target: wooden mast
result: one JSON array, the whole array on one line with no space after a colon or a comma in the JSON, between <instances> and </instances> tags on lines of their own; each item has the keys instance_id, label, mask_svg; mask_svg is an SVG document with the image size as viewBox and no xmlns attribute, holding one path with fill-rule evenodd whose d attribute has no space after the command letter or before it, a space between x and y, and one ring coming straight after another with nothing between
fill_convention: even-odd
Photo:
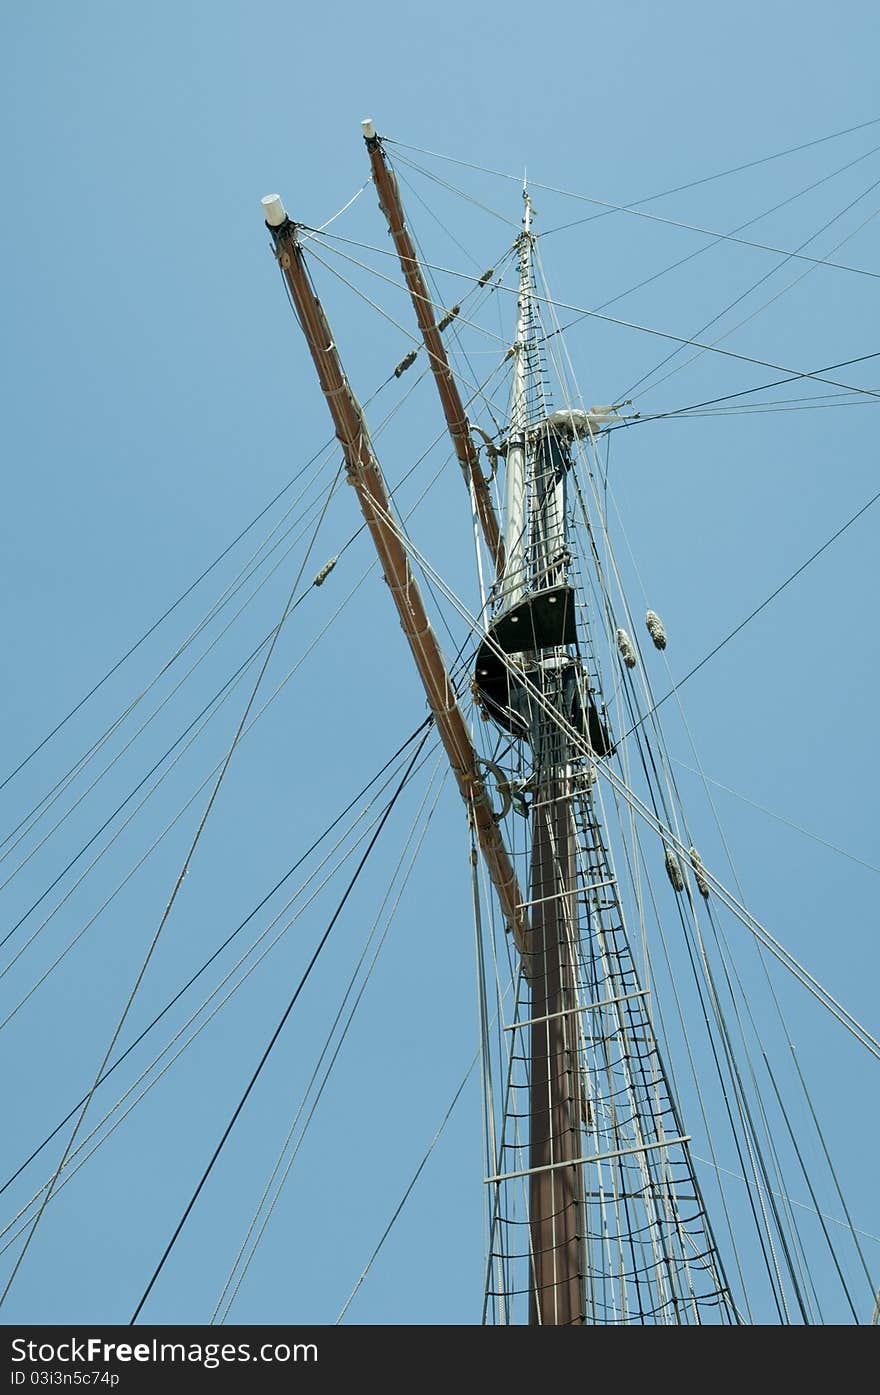
<instances>
[{"instance_id":1,"label":"wooden mast","mask_svg":"<svg viewBox=\"0 0 880 1395\"><path fill-rule=\"evenodd\" d=\"M371 120L365 120L362 125L380 205L388 223L427 351L450 435L466 481L472 489L483 535L500 578L504 568L504 546L489 487L480 467L478 451L474 443L456 380L451 371L442 337L434 316L434 309L411 236L407 228L397 180L386 159L382 145Z\"/></svg>"},{"instance_id":2,"label":"wooden mast","mask_svg":"<svg viewBox=\"0 0 880 1395\"><path fill-rule=\"evenodd\" d=\"M486 866L521 955L526 956L526 922L521 891L480 776L478 757L395 522L386 483L371 444L366 421L345 376L323 308L315 294L307 272L295 224L289 220L277 195L263 199L263 208L285 279L343 450L349 480L355 488L439 732L476 833Z\"/></svg>"}]
</instances>

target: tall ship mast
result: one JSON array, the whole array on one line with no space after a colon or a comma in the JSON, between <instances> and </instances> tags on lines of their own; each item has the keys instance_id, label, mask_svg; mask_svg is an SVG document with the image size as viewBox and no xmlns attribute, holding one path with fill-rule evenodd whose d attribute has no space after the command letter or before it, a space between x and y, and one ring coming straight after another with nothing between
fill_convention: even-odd
<instances>
[{"instance_id":1,"label":"tall ship mast","mask_svg":"<svg viewBox=\"0 0 880 1395\"><path fill-rule=\"evenodd\" d=\"M52 1090L27 1092L0 1179L0 1318L17 1321L116 1190L140 1222L113 1321L357 1321L375 1268L389 1264L377 1321L460 1319L491 1326L800 1325L880 1322L871 1178L852 1208L846 1182L875 1148L871 1099L880 1039L814 970L803 921L866 965L832 895L786 885L792 914L780 925L750 910L680 693L880 500L876 492L693 661L678 662L681 615L646 589L616 502L614 461L648 422L738 410L789 384L779 407L876 405L880 391L849 381L875 354L813 368L733 351L709 324L686 336L625 320L614 296L592 309L557 296L545 264L547 195L582 196L507 174L500 208L444 178L470 161L421 150L428 171L365 119L360 189L320 227L270 193L261 207L281 296L251 303L282 410L330 421L328 440L4 779L14 816L0 839L0 890L11 913L0 937L0 1029L30 1063L35 1040L50 1058ZM571 326L592 318L661 340L660 363L618 396L596 406L569 351ZM640 413L640 391L710 351L761 378L683 406ZM591 218L623 213L798 262L798 278L820 268L877 279L873 271L591 199ZM817 1104L809 1077L832 1032L842 1037L849 1106ZM465 1180L440 1171L441 1149L470 1091ZM757 681L731 669L747 729L765 740ZM447 1311L432 1266L442 1241L463 1276ZM423 212L457 249L452 268L416 237ZM55 1015L82 990L82 1039L56 1039ZM473 221L447 227L417 189L438 188ZM816 777L833 742L812 689ZM242 760L274 722L258 778L249 786ZM255 807L267 810L265 846L241 852ZM416 1238L403 1262L391 1248L417 1203ZM375 1002L393 926L401 954ZM431 1171L445 1188L440 1206L420 1201ZM345 309L354 295L366 306L361 336ZM212 897L210 915L191 897L201 875ZM640 274L636 291L690 260ZM679 486L670 467L664 504L674 514ZM266 881L251 901L248 856ZM880 867L817 838L873 875ZM738 537L737 565L747 571L749 537ZM496 241L471 235L486 214ZM793 1001L810 1012L791 1028Z\"/></svg>"},{"instance_id":2,"label":"tall ship mast","mask_svg":"<svg viewBox=\"0 0 880 1395\"><path fill-rule=\"evenodd\" d=\"M549 340L535 283L533 205L524 181L522 229L513 245L518 268L511 393L506 427L494 442L481 431L494 472L503 457L503 512L499 523L441 335L460 312L459 304L445 314L433 303L406 222L398 184L372 120L362 123L373 177L409 292L448 427L495 576L471 620L478 645L471 688L477 714L496 731L506 762L479 756L423 605L410 557L418 557L396 519L362 411L348 383L335 337L311 282L300 232L276 194L263 199L267 225L361 505L465 805L472 836L476 918L479 925L476 861L478 845L517 957L512 1008L493 1049L487 1029L483 1039L489 1228L483 1322L558 1326L609 1324L733 1325L751 1320L732 1292L690 1151L691 1138L657 1037L652 995L622 893L615 850L604 813L603 781L637 808L626 778L611 775L617 739L592 634L598 622L613 628L619 681L629 687L630 736L654 710L639 718L632 676L640 657L628 630L615 622L622 607L628 626L634 624L622 593L615 606L603 575L600 544L575 467L627 404L589 409L569 399L553 403L547 366ZM715 880L670 817L659 780L648 816L658 834L665 874L692 925L697 951ZM777 1236L763 1209L780 1313L788 1320L794 1300L807 1321L801 1284L773 1201ZM519 856L511 860L501 829L512 807L529 825ZM645 623L652 646L662 651L668 642L661 617L649 609ZM706 992L724 1045L727 1031L711 977ZM585 569L593 568L596 611L585 595ZM579 552L571 527L577 503L583 524ZM791 1290L777 1260L776 1245L786 1252ZM505 807L493 812L491 776ZM726 1041L734 1088L743 1091ZM483 991L484 1029L490 1007Z\"/></svg>"}]
</instances>

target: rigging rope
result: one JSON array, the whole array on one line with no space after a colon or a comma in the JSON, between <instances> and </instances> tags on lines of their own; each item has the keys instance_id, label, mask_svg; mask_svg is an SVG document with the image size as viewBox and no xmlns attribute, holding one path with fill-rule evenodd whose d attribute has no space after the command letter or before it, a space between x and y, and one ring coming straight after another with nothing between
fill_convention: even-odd
<instances>
[{"instance_id":1,"label":"rigging rope","mask_svg":"<svg viewBox=\"0 0 880 1395\"><path fill-rule=\"evenodd\" d=\"M662 697L618 740L618 744L622 743L722 649L777 597L865 513L880 499L879 490L830 537L747 616L717 644Z\"/></svg>"},{"instance_id":2,"label":"rigging rope","mask_svg":"<svg viewBox=\"0 0 880 1395\"><path fill-rule=\"evenodd\" d=\"M794 146L788 147L783 150L659 192L629 203L626 207L630 209L652 201L694 188L702 184L742 172L843 136L880 124L880 116L864 122ZM412 151L511 181L521 186L522 175L499 171L471 162L382 136L383 144L390 144L402 149ZM529 183L533 187L578 199L582 196L554 186L546 185L530 179ZM608 216L608 211L591 216L589 221Z\"/></svg>"},{"instance_id":3,"label":"rigging rope","mask_svg":"<svg viewBox=\"0 0 880 1395\"><path fill-rule=\"evenodd\" d=\"M134 1325L168 1258L222 1150L311 973L401 793L428 736L426 730L356 869L261 1057L239 1102L236 1107L212 1156L166 1247L160 1260L130 1319L129 1325Z\"/></svg>"},{"instance_id":4,"label":"rigging rope","mask_svg":"<svg viewBox=\"0 0 880 1395\"><path fill-rule=\"evenodd\" d=\"M228 936L105 1071L98 1081L100 1086L144 1039L190 988L319 846L407 748L434 720L429 715L415 730L334 819L325 828L305 852L301 855ZM88 1098L85 1094L68 1113L5 1181L0 1186L0 1195L4 1192L74 1116Z\"/></svg>"},{"instance_id":5,"label":"rigging rope","mask_svg":"<svg viewBox=\"0 0 880 1395\"><path fill-rule=\"evenodd\" d=\"M409 832L360 956L347 986L319 1057L240 1248L209 1320L214 1325L227 1292L235 1281L220 1322L226 1322L275 1209L351 1026L374 970L418 857L449 775L448 764L442 751ZM414 841L435 780L445 764L437 790L404 874L378 943L309 1110L298 1139L237 1278L236 1274L294 1133L346 1005L410 848Z\"/></svg>"},{"instance_id":6,"label":"rigging rope","mask_svg":"<svg viewBox=\"0 0 880 1395\"><path fill-rule=\"evenodd\" d=\"M92 1098L113 1051L171 912L213 807L275 649L279 636L293 604L296 591L306 566L342 470L341 464L316 524L313 536L293 585L242 716L161 918L90 1090L58 1165L0 1297L0 1308L8 1295L27 1252L86 1115Z\"/></svg>"}]
</instances>

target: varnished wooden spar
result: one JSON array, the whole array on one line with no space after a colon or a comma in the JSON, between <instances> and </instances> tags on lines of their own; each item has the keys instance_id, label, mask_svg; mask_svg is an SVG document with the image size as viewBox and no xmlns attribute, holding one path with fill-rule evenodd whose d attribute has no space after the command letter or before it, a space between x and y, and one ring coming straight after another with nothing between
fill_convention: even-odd
<instances>
[{"instance_id":1,"label":"varnished wooden spar","mask_svg":"<svg viewBox=\"0 0 880 1395\"><path fill-rule=\"evenodd\" d=\"M367 119L362 126L381 208L387 220L426 348L450 435L465 478L472 486L483 536L494 561L497 575L501 577L504 566L504 546L489 487L480 467L478 451L473 440L457 384L451 370L442 337L434 316L434 310L411 236L407 228L397 180L387 163L380 139L376 134L372 122Z\"/></svg>"},{"instance_id":2,"label":"varnished wooden spar","mask_svg":"<svg viewBox=\"0 0 880 1395\"><path fill-rule=\"evenodd\" d=\"M391 512L391 504L383 474L374 453L364 415L346 379L323 308L313 290L295 225L288 220L278 197L272 195L262 202L278 257L325 396L344 455L348 476L356 491L432 711L461 794L474 821L478 841L490 876L526 967L526 920L520 887L480 777L477 754Z\"/></svg>"}]
</instances>

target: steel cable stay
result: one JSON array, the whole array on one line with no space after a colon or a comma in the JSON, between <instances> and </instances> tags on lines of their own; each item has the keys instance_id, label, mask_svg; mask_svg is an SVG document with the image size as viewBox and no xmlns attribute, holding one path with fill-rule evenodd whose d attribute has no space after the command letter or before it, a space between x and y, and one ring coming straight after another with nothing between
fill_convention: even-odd
<instances>
[{"instance_id":1,"label":"steel cable stay","mask_svg":"<svg viewBox=\"0 0 880 1395\"><path fill-rule=\"evenodd\" d=\"M299 1103L294 1117L211 1315L210 1324L215 1324L226 1299L220 1323L226 1323L300 1150L373 973L428 832L449 775L441 752L430 778L371 926L362 950L348 983L318 1059ZM386 908L394 893L399 876L400 883L373 953L303 1124L295 1146L285 1166L258 1230L260 1215L273 1187L326 1056L330 1051L335 1033L377 933ZM425 812L439 774L439 783L430 808ZM408 867L403 868L412 846Z\"/></svg>"},{"instance_id":2,"label":"steel cable stay","mask_svg":"<svg viewBox=\"0 0 880 1395\"><path fill-rule=\"evenodd\" d=\"M631 205L622 205L587 196L580 196L584 201L602 208L611 213L625 213L664 226L672 227L711 238L711 245L726 242L775 255L781 255L788 259L793 257L836 270L864 276L871 279L880 279L880 272L833 262L823 258L814 258L803 254L800 247L794 251L740 238L734 234L825 183L876 153L880 146L876 146L852 160L763 213L756 215L731 233L726 233L646 212ZM427 178L440 183L451 192L462 192L413 162L404 160L406 166ZM695 253L678 261L657 274L662 275L684 263L708 248L701 248ZM541 237L547 237L568 227L581 226L575 223L545 230ZM537 182L528 181L533 188L541 187ZM632 289L639 289L645 282Z\"/></svg>"},{"instance_id":3,"label":"steel cable stay","mask_svg":"<svg viewBox=\"0 0 880 1395\"><path fill-rule=\"evenodd\" d=\"M333 493L331 488L285 605L232 741L230 745L163 912L98 1070L86 1101L77 1119L58 1166L35 1216L13 1268L0 1296L0 1308L8 1295L29 1248L55 1186L87 1113L91 1100L109 1061L172 910L240 739L263 679L271 661L280 634L294 601L294 597L316 541ZM343 472L340 464L338 476Z\"/></svg>"},{"instance_id":4,"label":"steel cable stay","mask_svg":"<svg viewBox=\"0 0 880 1395\"><path fill-rule=\"evenodd\" d=\"M401 1199L351 1292L340 1310L334 1325L340 1325L347 1311L366 1279L373 1264L406 1204L439 1141L479 1059L479 1048L474 1056L443 1117Z\"/></svg>"},{"instance_id":5,"label":"steel cable stay","mask_svg":"<svg viewBox=\"0 0 880 1395\"><path fill-rule=\"evenodd\" d=\"M161 625L253 528L315 462L323 451L333 444L332 436L311 459L304 464L301 468L209 565L178 597L104 675L77 703L0 784L1 791L25 766L99 690L109 679Z\"/></svg>"},{"instance_id":6,"label":"steel cable stay","mask_svg":"<svg viewBox=\"0 0 880 1395\"><path fill-rule=\"evenodd\" d=\"M701 335L783 268L791 260L798 257L801 248L814 241L870 193L880 186L880 180L876 180L799 245L798 251L784 255L782 261L768 271L696 331L694 338ZM621 395L629 400L631 394L635 394L637 398L656 388L700 357L704 350L700 349L683 363L651 382L657 372L681 352L681 345ZM789 284L712 342L715 347L756 317L815 270L815 266L809 266ZM832 247L833 252L845 245L876 217L880 209L876 209ZM642 389L636 395L636 388Z\"/></svg>"},{"instance_id":7,"label":"steel cable stay","mask_svg":"<svg viewBox=\"0 0 880 1395\"><path fill-rule=\"evenodd\" d=\"M78 880L75 884L55 906L47 919L43 921L36 931L33 933L27 943L29 945L33 940L45 927L48 922L57 912L60 907L65 903L69 896L83 880L83 876L88 874L94 866L96 866L107 847L111 845L124 829L131 821L130 817L125 823L121 829L117 830L117 832L95 860L89 866L84 874ZM428 447L416 460L414 463L404 475L395 487L394 493L396 494L405 482L409 480L418 468L424 461L438 443L446 433L442 431L437 434ZM337 608L330 620L325 626L317 638L319 641L326 633L330 626L349 602L349 601L366 579L369 574L377 565L374 560L369 565L353 589L349 593L340 607ZM445 466L446 462L445 460L428 484L407 512L406 518L410 517L423 501L442 473ZM162 758L156 764L144 779L148 779L161 765L173 751L194 724L193 722L178 738L166 751ZM300 660L288 674L283 682L273 695L269 702L274 700L280 690L295 673L304 659L311 653L317 640L316 639L309 647L303 655ZM87 848L107 825L125 805L136 791L144 782L143 778L131 793L126 798L105 823L92 838L86 846ZM362 525L352 533L346 542L341 546L336 554L336 560L342 557L345 552L360 534L363 530L365 525ZM171 767L168 767L163 776L161 776L147 796L137 807L135 813L141 809L146 801L152 794L168 773ZM489 383L491 379L502 365L503 360L489 375L484 381L484 386ZM271 632L258 647L253 652L252 659L266 643L271 639ZM208 711L214 701L220 698L228 684L226 684L219 692L208 706L203 711ZM65 870L65 872L71 868L85 849L84 847L77 855ZM16 930L26 917L25 915L13 928L6 937L8 939L11 934ZM197 737L214 714L210 712L208 718L196 734ZM294 609L306 595L310 594L309 589L300 596L300 601L295 602ZM180 752L180 757L176 758L172 764L176 764L182 756L184 752ZM194 737L187 745L184 750L188 749L193 743ZM201 712L194 722L198 722L203 714ZM64 874L62 872L53 885L57 884L57 882ZM261 711L260 716L269 704L268 702ZM178 818L185 810L181 809L177 816ZM39 899L42 900L46 893L45 891ZM176 819L167 827L170 828L176 820ZM5 967L9 968L14 960ZM253 723L251 723L246 730L249 730ZM216 771L218 767L214 766L214 771ZM47 890L52 890L51 885ZM35 908L35 906L31 906L31 910ZM233 678L238 677L237 673ZM311 583L314 587L315 582ZM165 833L169 830L166 828ZM27 948L26 944L23 948ZM203 785L198 788L203 788ZM40 903L38 901L35 905ZM2 971L5 973L5 969ZM188 805L183 807L188 807Z\"/></svg>"},{"instance_id":8,"label":"steel cable stay","mask_svg":"<svg viewBox=\"0 0 880 1395\"><path fill-rule=\"evenodd\" d=\"M71 782L85 767L112 734L140 703L172 665L185 651L202 630L219 614L229 601L265 563L271 554L290 534L297 525L305 519L307 525L282 556L287 556L308 530L310 517L327 499L323 489L305 512L286 529L267 552L263 551L269 541L290 515L292 511L316 482L313 478L263 541L257 550L195 628L177 649L170 659L165 663L145 689L131 702L105 732L67 773L38 803L10 834L3 841L7 843L32 816L36 815L29 828L33 828L38 820ZM381 434L422 381L424 374L412 383L403 396L390 410L377 426L377 435ZM278 568L280 562L276 562L251 595L251 600ZM354 534L336 555L338 559L358 534ZM209 649L227 632L229 625L216 637ZM245 603L232 619L237 619L249 602ZM9 854L10 849L0 857L0 862ZM188 671L191 673L197 664Z\"/></svg>"},{"instance_id":9,"label":"steel cable stay","mask_svg":"<svg viewBox=\"0 0 880 1395\"><path fill-rule=\"evenodd\" d=\"M334 878L376 829L388 807L388 802L357 836L352 844L339 858L331 870L311 893L309 897L287 921L228 991L183 1042L152 1079L147 1079L155 1069L218 996L233 977L247 962L281 920L311 886L314 880L334 855L357 832L357 826L372 809L375 802L375 797L361 812L295 892L216 985L102 1117L87 1136L72 1150L64 1165L63 1176L53 1194L53 1199L144 1099L217 1016L238 991L330 884ZM0 1232L0 1237L6 1241L0 1248L0 1253L5 1252L27 1229L28 1221L12 1234L8 1234L46 1192L51 1182L51 1176L30 1198ZM129 1049L133 1049L178 998L179 993L136 1040ZM406 783L421 770L436 747L433 742L427 753L414 767ZM379 793L384 792L400 772L400 762L385 781ZM68 1119L64 1119L26 1162L31 1161ZM86 1153L87 1145L96 1137L115 1114L119 1115ZM229 938L227 944L257 911L257 907ZM429 723L423 723L406 745L423 732ZM140 1093L132 1100L135 1090L147 1081ZM122 1053L114 1064L119 1064L128 1052ZM106 1079L114 1067L109 1067L102 1078ZM118 1111L131 1099L123 1113ZM71 1167L80 1153L85 1154ZM386 764L391 765L396 758Z\"/></svg>"},{"instance_id":10,"label":"steel cable stay","mask_svg":"<svg viewBox=\"0 0 880 1395\"><path fill-rule=\"evenodd\" d=\"M637 416L605 425L599 434L605 438L622 429L628 429L660 420L684 418L688 413L695 413L700 409L731 402L737 399L814 376L813 374L796 374L786 377L683 407L654 413L642 413ZM834 371L839 368L880 358L880 351L824 366L814 372L819 373ZM832 396L861 397L861 390L848 389L845 393L827 395ZM808 401L813 399L798 399Z\"/></svg>"},{"instance_id":11,"label":"steel cable stay","mask_svg":"<svg viewBox=\"0 0 880 1395\"><path fill-rule=\"evenodd\" d=\"M848 393L873 399L880 399L880 390L843 383L822 375L836 368L860 363L880 357L880 351L857 356L827 367L811 370L796 370L683 336L602 313L600 308L589 309L575 304L535 295L552 307L569 310L579 317L552 331L548 338L564 333L585 318L594 318L678 343L682 347L690 346L754 365L771 368L788 376L714 400L722 401L760 391L783 383L812 380L842 389ZM661 412L636 416L631 419L610 423L602 428L602 434L615 430L628 429L646 422L680 414L688 409L678 409L674 412ZM471 274L430 263L422 263L430 269L438 270L475 283L478 279ZM494 289L516 295L515 288L499 283ZM396 255L386 249L370 248L390 257Z\"/></svg>"},{"instance_id":12,"label":"steel cable stay","mask_svg":"<svg viewBox=\"0 0 880 1395\"><path fill-rule=\"evenodd\" d=\"M358 879L386 824L427 739L427 731L419 743L403 777L380 820L351 879L330 920L242 1095L157 1265L132 1315L129 1325L135 1324L208 1178L302 991Z\"/></svg>"},{"instance_id":13,"label":"steel cable stay","mask_svg":"<svg viewBox=\"0 0 880 1395\"><path fill-rule=\"evenodd\" d=\"M21 947L0 973L1 978L44 929L102 859L105 854L132 822L225 704L249 666L272 641L274 630L269 632L209 702L168 748L147 774L132 790L31 908L32 911L120 812L148 779L161 768L192 729L196 729L175 757L165 768L137 806ZM366 571L271 696L247 726L243 735L247 734L310 655L368 575ZM218 762L140 860L135 865L134 872L158 845L221 766L222 762ZM128 880L126 876L88 924L92 923ZM307 589L291 609L290 614L311 592ZM25 921L26 915L13 928L10 935Z\"/></svg>"},{"instance_id":14,"label":"steel cable stay","mask_svg":"<svg viewBox=\"0 0 880 1395\"><path fill-rule=\"evenodd\" d=\"M295 673L295 669L290 671L292 673L287 675L287 676L278 687L273 694L264 706L256 715L253 721L256 721L262 713L274 699L282 689L289 678L294 671ZM39 1145L41 1149L44 1145L45 1147L45 1142L48 1142L54 1135L54 1133L58 1131L58 1128L62 1127L64 1123L69 1121L70 1117L72 1117L72 1113L71 1115L68 1115L66 1119L62 1121L62 1124L58 1126L54 1132L53 1130L53 1134L49 1136L49 1139L45 1140L43 1145ZM211 778L211 774L215 774L218 768L219 767L215 767L213 772L210 772L209 775L203 783L196 792L196 796L207 782L207 780ZM196 797L194 794L184 807L184 809L188 807L193 801L193 799ZM331 620L322 632L324 634L329 627L329 624L333 622L331 621L336 618L334 617L336 616L332 617L331 616ZM414 507L416 507L421 500L421 499L425 497L425 496L426 491L428 490L424 491L422 495ZM14 1181L14 1176L18 1175L17 1173L13 1175L13 1178L10 1178L6 1185L8 1185L13 1179ZM37 1156L35 1152L27 1161L31 1161L33 1156ZM372 568L376 565L375 564L374 562L369 569L368 567L368 571L373 569ZM88 928L88 925L92 922L88 922L85 928ZM459 657L459 661L461 657L461 652L460 650ZM457 661L456 667L460 666L459 665ZM5 1185L4 1188L0 1188L0 1190L1 1190L5 1189ZM428 489L432 486L429 484ZM249 726L246 730L247 730L251 729L250 728ZM109 1075L109 1071L105 1073ZM183 810L182 809L179 813L183 812ZM253 724L253 722L251 722L251 727ZM36 1151L38 1152L41 1150L39 1149ZM127 1054L128 1053L123 1053L123 1055ZM365 578L361 578L362 581ZM141 859L142 862L145 859ZM139 1041L142 1038L138 1038ZM28 1164L26 1164L21 1165L24 1166ZM80 934L83 933L81 930ZM434 482L432 480L431 484ZM179 817L179 814L178 815L177 817ZM345 604L345 603L346 602L342 603ZM173 820L176 821L176 820L177 819ZM152 850L153 849L149 850L152 851ZM54 966L55 965L51 966L54 967ZM113 1067L110 1068L113 1069ZM435 478L436 480L436 475ZM365 575L367 574L366 572ZM338 615L338 610L337 613ZM78 935L77 938L79 937ZM198 976L197 974L196 977ZM161 1013L160 1016L162 1015ZM121 1121L116 1121L119 1122ZM20 1168L19 1171L21 1170Z\"/></svg>"},{"instance_id":15,"label":"steel cable stay","mask_svg":"<svg viewBox=\"0 0 880 1395\"><path fill-rule=\"evenodd\" d=\"M700 185L754 168L761 165L871 127L880 123L880 116L861 123L724 170L630 202L624 207L631 209L678 192L683 192ZM402 142L388 136L382 136L383 141L403 150L409 150L513 182L521 187L522 175L498 171L478 164ZM531 180L530 184L534 187L577 199L583 198L580 194ZM592 216L591 221L608 216L610 210Z\"/></svg>"},{"instance_id":16,"label":"steel cable stay","mask_svg":"<svg viewBox=\"0 0 880 1395\"><path fill-rule=\"evenodd\" d=\"M180 807L147 849L137 860L92 915L77 931L67 945L0 1024L1 1030L66 957L184 815L222 766L221 760L211 768L194 791ZM21 953L48 924L125 829L205 728L217 710L209 715L181 752L161 776L133 813L113 836L89 866L33 933ZM247 725L242 734L242 740L274 702L326 634L366 578L368 571L348 594L326 624Z\"/></svg>"},{"instance_id":17,"label":"steel cable stay","mask_svg":"<svg viewBox=\"0 0 880 1395\"><path fill-rule=\"evenodd\" d=\"M406 328L384 311L358 287L315 251L315 238L310 247L310 256L338 279L416 345L421 348L422 342L419 336ZM368 272L397 289L405 291L406 288L393 278L388 277L368 265L349 256L336 247L328 246L324 249ZM490 338L497 345L508 347L505 339L468 318L455 315L462 323ZM432 303L431 308L445 310L442 305L438 306ZM465 385L472 388L473 384L464 379ZM477 278L473 278L478 286Z\"/></svg>"},{"instance_id":18,"label":"steel cable stay","mask_svg":"<svg viewBox=\"0 0 880 1395\"><path fill-rule=\"evenodd\" d=\"M221 767L222 761L212 767L193 793L179 809L146 851L139 858L100 906L77 932L67 946L42 974L33 986L0 1024L0 1031L61 962L168 834ZM205 729L220 707L215 706L178 755L160 776L148 793L121 827L117 830L98 855L56 904L18 952L16 959L46 927L112 845L121 835ZM376 567L375 560L367 568L296 662L244 729L242 739L248 734L296 674ZM209 709L218 697L221 705L226 701L248 666L271 639L271 632L213 699ZM181 738L166 751L164 759L172 752ZM11 967L13 959L2 972ZM304 592L301 600L310 593ZM436 481L436 475L428 488Z\"/></svg>"},{"instance_id":19,"label":"steel cable stay","mask_svg":"<svg viewBox=\"0 0 880 1395\"><path fill-rule=\"evenodd\" d=\"M323 444L214 559L93 686L41 740L23 759L19 765L0 781L1 791L104 685L112 676L170 616L280 500L315 464L323 453L334 448L335 440L332 435ZM370 404L396 379L393 372L369 394L366 400ZM253 561L277 528L277 523L253 555Z\"/></svg>"},{"instance_id":20,"label":"steel cable stay","mask_svg":"<svg viewBox=\"0 0 880 1395\"><path fill-rule=\"evenodd\" d=\"M18 824L5 835L1 845L11 844L0 858L2 862L85 768L105 744L195 640L223 610L228 602L256 573L274 550L308 514L304 514L295 520L264 557L259 557L274 532L278 529L307 491L303 491L218 599L154 675L150 681L123 709L104 731L67 771L31 808ZM320 506L322 494L311 508Z\"/></svg>"},{"instance_id":21,"label":"steel cable stay","mask_svg":"<svg viewBox=\"0 0 880 1395\"><path fill-rule=\"evenodd\" d=\"M165 666L149 686L125 711L122 715L111 727L107 733L97 742L80 762L68 774L54 789L60 790L65 781L69 782L68 777L73 777L81 770L90 758L116 728L124 717L128 715L143 697L150 689L169 665L165 665ZM410 388L404 395L403 399L401 399L389 413L377 429L377 434L382 430L393 417L400 408L402 404L411 394L422 380L424 373L415 381ZM418 459L415 464L404 476L399 485L395 487L395 491L410 477L414 470L426 457L430 451L443 437L444 433L441 431L432 442L427 451L424 452ZM490 373L486 379L475 388L474 398L469 399L469 405L477 395L482 396L493 378L497 373L499 368L503 366L503 359ZM361 526L345 546L346 548L354 538L358 536L363 530L363 526ZM178 657L189 641L188 639L180 649L173 657L174 658ZM381 389L380 387L372 396L375 397ZM45 804L47 796L40 804ZM25 821L31 817L31 815L27 815ZM195 635L201 627L201 625L194 633ZM336 557L341 556L341 550ZM40 805L36 806L37 810L42 806ZM31 810L32 815L36 810ZM54 790L48 793L53 794ZM188 638L193 638L193 635ZM173 659L168 663L173 662ZM17 832L17 829L12 831ZM20 823L19 828L22 826ZM53 800L49 802L55 802Z\"/></svg>"},{"instance_id":22,"label":"steel cable stay","mask_svg":"<svg viewBox=\"0 0 880 1395\"><path fill-rule=\"evenodd\" d=\"M427 717L323 831L252 910L167 1003L164 1007L112 1063L102 1077L101 1084L142 1041L238 935L329 835L431 722L433 718ZM69 1121L85 1101L85 1095L36 1148L0 1186L0 1195L5 1191ZM370 801L370 806L387 786L383 785ZM393 778L393 772L386 784Z\"/></svg>"},{"instance_id":23,"label":"steel cable stay","mask_svg":"<svg viewBox=\"0 0 880 1395\"><path fill-rule=\"evenodd\" d=\"M599 305L598 309L603 310L638 290L654 283L663 276L691 262L728 239L720 235L710 242L643 279L631 287ZM739 232L778 211L850 168L859 161L852 161L769 208L749 219L732 231ZM805 258L814 261L818 264L832 266L831 261ZM867 153L873 154L880 149L879 145ZM550 235L546 230L541 237Z\"/></svg>"},{"instance_id":24,"label":"steel cable stay","mask_svg":"<svg viewBox=\"0 0 880 1395\"><path fill-rule=\"evenodd\" d=\"M880 866L861 858L784 815L772 810L739 791L674 757L670 759L682 769L699 776L700 779L726 792L772 819L854 863L876 874L880 874Z\"/></svg>"},{"instance_id":25,"label":"steel cable stay","mask_svg":"<svg viewBox=\"0 0 880 1395\"><path fill-rule=\"evenodd\" d=\"M0 893L4 890L96 787L104 777L130 749L223 639L264 588L309 531L308 523L284 551L238 609L201 652L193 663L86 788L31 848L0 885ZM0 860L5 860L36 825L37 819L8 846ZM42 818L70 785L68 780L52 798L45 802L37 818ZM122 716L129 716L149 690L146 689ZM89 760L93 759L106 737L89 752ZM17 924L0 943L5 943L18 927ZM85 765L80 765L75 773L80 774ZM260 648L266 643L272 631L261 643Z\"/></svg>"}]
</instances>

